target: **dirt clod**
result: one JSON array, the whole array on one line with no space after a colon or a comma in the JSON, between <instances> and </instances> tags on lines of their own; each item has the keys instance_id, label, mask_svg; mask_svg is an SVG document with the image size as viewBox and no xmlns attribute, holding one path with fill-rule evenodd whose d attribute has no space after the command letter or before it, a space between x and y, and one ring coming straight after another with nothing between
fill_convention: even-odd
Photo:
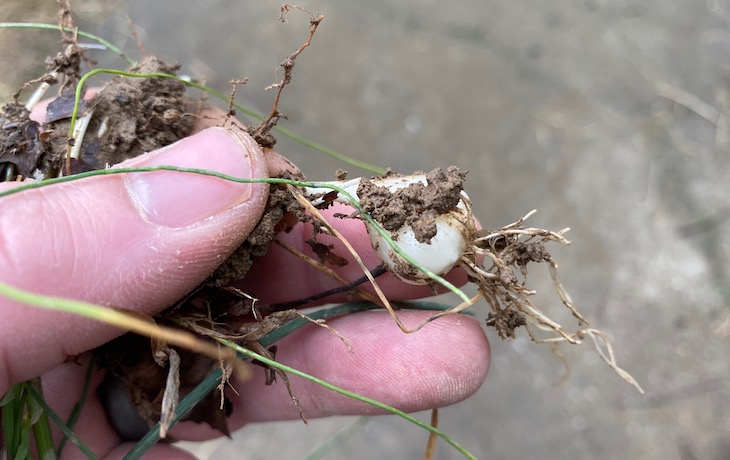
<instances>
[{"instance_id":1,"label":"dirt clod","mask_svg":"<svg viewBox=\"0 0 730 460\"><path fill-rule=\"evenodd\" d=\"M537 262L535 263L548 262L551 260L551 255L545 247L543 243L539 242L523 243L525 242L515 242L513 246L512 256L514 257L516 263L521 266L525 266L530 262Z\"/></svg>"},{"instance_id":2,"label":"dirt clod","mask_svg":"<svg viewBox=\"0 0 730 460\"><path fill-rule=\"evenodd\" d=\"M415 183L393 192L366 179L361 180L357 192L364 210L368 213L388 231L394 232L405 225L409 225L413 228L417 241L427 244L436 234L436 218L441 215L455 208L461 199L461 193L467 172L451 165L446 171L437 168L426 174L427 184Z\"/></svg>"},{"instance_id":3,"label":"dirt clod","mask_svg":"<svg viewBox=\"0 0 730 460\"><path fill-rule=\"evenodd\" d=\"M0 181L5 180L12 180L17 175L28 177L32 175L40 158L44 153L43 147L40 137L40 125L29 118L29 112L21 104L11 103L4 106L0 115L0 127L2 131L0 137L0 171L7 171L7 177L0 177Z\"/></svg>"},{"instance_id":4,"label":"dirt clod","mask_svg":"<svg viewBox=\"0 0 730 460\"><path fill-rule=\"evenodd\" d=\"M271 187L266 207L263 215L259 222L244 242L213 274L205 284L212 287L220 287L234 280L242 279L248 271L256 258L265 255L271 242L280 231L291 231L291 225L295 224L304 218L303 209L292 196L285 187L275 185ZM297 178L303 180L303 175Z\"/></svg>"},{"instance_id":5,"label":"dirt clod","mask_svg":"<svg viewBox=\"0 0 730 460\"><path fill-rule=\"evenodd\" d=\"M93 111L95 115L89 124L78 160L94 169L104 168L175 142L190 133L194 118L188 115L190 102L184 97L185 86L182 82L168 78L138 78L116 77L91 99L86 113ZM179 66L168 66L156 57L148 57L137 66L129 70L133 73L158 73L175 74ZM65 141L68 131L69 119L48 123L44 128ZM51 140L48 144L52 158L63 158L66 153L65 143Z\"/></svg>"}]
</instances>

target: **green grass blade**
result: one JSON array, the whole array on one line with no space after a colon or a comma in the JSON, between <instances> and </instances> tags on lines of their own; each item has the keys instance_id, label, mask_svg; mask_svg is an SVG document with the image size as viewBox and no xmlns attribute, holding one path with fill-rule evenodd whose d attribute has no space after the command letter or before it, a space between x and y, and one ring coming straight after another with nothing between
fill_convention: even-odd
<instances>
[{"instance_id":1,"label":"green grass blade","mask_svg":"<svg viewBox=\"0 0 730 460\"><path fill-rule=\"evenodd\" d=\"M241 183L258 183L285 184L302 187L328 188L336 191L347 199L352 207L358 211L361 217L369 223L379 233L392 249L404 259L427 275L433 280L440 284L458 296L465 302L471 301L467 295L457 287L437 274L423 267L397 245L386 230L366 212L360 204L349 192L338 186L329 183L325 183L275 178L267 178L245 179L224 174L214 171L195 168L185 168L173 166L162 165L153 167L133 168L120 168L90 171L73 175L25 184L0 193L0 198L28 190L65 182L96 176L137 172L147 172L163 170L206 175Z\"/></svg>"},{"instance_id":2,"label":"green grass blade","mask_svg":"<svg viewBox=\"0 0 730 460\"><path fill-rule=\"evenodd\" d=\"M353 158L298 134L286 128L279 126L274 126L276 131L293 140L317 151L350 165L364 169L378 175L384 174L386 170L378 166ZM137 63L127 56L117 47L110 42L96 35L77 29L78 35L93 40L102 45L125 60L131 67ZM229 101L229 95L194 81L187 81L175 75L164 74L164 78L174 78L190 86L205 92L225 102ZM55 24L34 23L0 22L0 28L14 28L59 30L59 26ZM240 112L256 120L263 120L263 115L234 101L233 106ZM145 77L141 74L128 74L127 77ZM63 28L65 32L72 33L77 30ZM112 73L112 69L108 69L107 73Z\"/></svg>"},{"instance_id":3,"label":"green grass blade","mask_svg":"<svg viewBox=\"0 0 730 460\"><path fill-rule=\"evenodd\" d=\"M331 157L346 164L357 167L378 175L382 175L386 173L386 169L348 156L340 152L298 134L280 125L275 125L274 130L299 143ZM173 75L168 76L177 79L187 85L195 88L212 95L228 104L230 96L220 91L194 81L189 81ZM233 106L237 111L237 113L242 113L250 118L261 122L265 117L264 115L246 107L239 103L233 101Z\"/></svg>"},{"instance_id":4,"label":"green grass blade","mask_svg":"<svg viewBox=\"0 0 730 460\"><path fill-rule=\"evenodd\" d=\"M135 61L128 57L117 47L108 41L98 36L81 30L68 28L63 28L63 31L69 33L78 33L78 35L95 41L104 46L109 50L123 59L131 66L135 65ZM58 24L33 23L13 22L0 22L0 28L12 28L35 29L42 29L59 31L60 29Z\"/></svg>"},{"instance_id":5,"label":"green grass blade","mask_svg":"<svg viewBox=\"0 0 730 460\"><path fill-rule=\"evenodd\" d=\"M398 409L373 399L354 393L325 381L270 359L229 341L221 339L216 339L221 343L235 350L245 356L277 369L313 382L334 392L368 404L398 416L421 428L433 433L443 439L452 446L466 458L476 460L476 457L447 435L439 430Z\"/></svg>"},{"instance_id":6,"label":"green grass blade","mask_svg":"<svg viewBox=\"0 0 730 460\"><path fill-rule=\"evenodd\" d=\"M15 458L19 443L19 438L21 431L21 419L25 404L22 399L22 384L17 384L12 386L2 398L2 407L0 407L2 423L3 438L3 443L2 458Z\"/></svg>"},{"instance_id":7,"label":"green grass blade","mask_svg":"<svg viewBox=\"0 0 730 460\"><path fill-rule=\"evenodd\" d=\"M222 375L221 370L218 368L213 371L192 391L179 402L175 416L170 425L172 427L190 411L196 405L220 384ZM361 303L341 305L325 308L308 314L311 319L325 319L380 307L371 303ZM160 427L159 422L146 434L124 458L126 460L135 460L141 457L159 441L159 431ZM302 318L298 318L258 340L263 346L267 347L310 322Z\"/></svg>"},{"instance_id":8,"label":"green grass blade","mask_svg":"<svg viewBox=\"0 0 730 460\"><path fill-rule=\"evenodd\" d=\"M368 302L344 304L317 310L306 315L313 320L324 320L349 314L380 308L378 305ZM286 336L305 325L311 324L311 321L300 317L289 322L280 328L271 332L258 341L262 346L267 347L272 345Z\"/></svg>"},{"instance_id":9,"label":"green grass blade","mask_svg":"<svg viewBox=\"0 0 730 460\"><path fill-rule=\"evenodd\" d=\"M28 391L28 387L27 383L21 383L14 386L16 393L13 403L14 409L12 413L15 418L9 422L15 426L13 428L14 432L11 446L12 450L12 458L19 460L23 460L30 459L30 449L31 417L27 410L26 400Z\"/></svg>"},{"instance_id":10,"label":"green grass blade","mask_svg":"<svg viewBox=\"0 0 730 460\"><path fill-rule=\"evenodd\" d=\"M276 125L274 129L293 140L322 153L347 164L357 167L378 175L382 175L386 173L386 169L360 160L355 159L319 143L299 135L284 127Z\"/></svg>"},{"instance_id":11,"label":"green grass blade","mask_svg":"<svg viewBox=\"0 0 730 460\"><path fill-rule=\"evenodd\" d=\"M47 413L42 406L37 403L33 397L27 399L27 404L28 412L33 415L32 419L33 429L33 440L35 444L39 459L44 460L54 460L56 457L53 440ZM35 393L42 396L41 378L37 378L27 383L30 388L29 395Z\"/></svg>"},{"instance_id":12,"label":"green grass blade","mask_svg":"<svg viewBox=\"0 0 730 460\"><path fill-rule=\"evenodd\" d=\"M17 301L42 308L68 312L105 321L105 316L112 312L103 307L83 302L34 294L0 283L0 294ZM267 359L237 345L227 342L226 344L246 356L287 372L310 380L338 393L345 395L388 411L438 435L454 446L468 458L474 457L445 434L403 412L371 399L357 395L299 371ZM220 370L216 369L189 395L180 402L173 424L183 417L203 398L219 384L221 376ZM38 402L69 439L77 445L86 454L93 458L93 454L84 446L66 425L45 403L32 387L27 387ZM362 303L341 305L330 309L324 309L309 315L312 319L325 318L374 308L373 304ZM125 458L132 459L138 458L159 440L159 423L148 434ZM18 439L16 454L26 452L29 445L27 438ZM29 417L25 417L21 430L21 435L30 432ZM265 346L280 338L276 335L262 341ZM10 433L12 437L19 438L14 433ZM306 320L302 320L299 324L304 325ZM5 406L2 417L6 416Z\"/></svg>"},{"instance_id":13,"label":"green grass blade","mask_svg":"<svg viewBox=\"0 0 730 460\"><path fill-rule=\"evenodd\" d=\"M216 368L192 391L178 403L174 417L170 424L170 428L187 415L189 411L219 385L222 375L220 368ZM160 440L160 424L158 423L125 455L124 460L136 460L140 458Z\"/></svg>"},{"instance_id":14,"label":"green grass blade","mask_svg":"<svg viewBox=\"0 0 730 460\"><path fill-rule=\"evenodd\" d=\"M97 74L108 74L134 78L171 78L212 95L226 102L230 97L221 92L194 81L184 79L176 75L164 73L135 73L113 69L94 69L81 77L76 88L74 108L70 126L70 133L72 133L78 113L78 109L82 96L81 92L83 86L88 79ZM283 127L275 126L275 130L300 143L345 163L367 170L376 174L384 174L386 169L355 159L295 133ZM232 105L239 111L257 120L262 120L264 116L235 102Z\"/></svg>"},{"instance_id":15,"label":"green grass blade","mask_svg":"<svg viewBox=\"0 0 730 460\"><path fill-rule=\"evenodd\" d=\"M196 405L220 384L222 374L220 369L215 369L190 393L180 401L174 418L170 426L174 426L182 418ZM308 313L309 318L315 320L331 318L368 310L381 308L377 305L367 302L360 302L324 308ZM265 347L270 346L301 327L311 323L302 317L291 321L282 327L264 336L259 342ZM124 458L126 460L134 460L138 459L159 441L159 431L160 427L158 423L146 434ZM450 307L432 302L423 302L429 309L444 311ZM404 308L412 307L419 308L422 302L403 302L399 304Z\"/></svg>"},{"instance_id":16,"label":"green grass blade","mask_svg":"<svg viewBox=\"0 0 730 460\"><path fill-rule=\"evenodd\" d=\"M88 365L84 380L84 383L81 394L70 415L66 423L66 424L71 431L78 420L82 409L88 397L91 384L91 378L94 367L94 362L91 358ZM68 438L64 435L60 441L55 454L60 458Z\"/></svg>"},{"instance_id":17,"label":"green grass blade","mask_svg":"<svg viewBox=\"0 0 730 460\"><path fill-rule=\"evenodd\" d=\"M82 451L89 459L96 460L97 456L84 444L66 424L47 404L42 395L38 393L32 386L29 390L30 396L36 401L49 417L61 430L66 437Z\"/></svg>"}]
</instances>

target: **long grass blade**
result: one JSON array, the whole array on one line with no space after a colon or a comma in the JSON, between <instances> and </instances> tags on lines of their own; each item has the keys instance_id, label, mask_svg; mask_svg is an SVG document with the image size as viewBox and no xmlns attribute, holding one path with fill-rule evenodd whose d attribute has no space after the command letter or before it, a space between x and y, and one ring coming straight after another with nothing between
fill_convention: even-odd
<instances>
[{"instance_id":1,"label":"long grass blade","mask_svg":"<svg viewBox=\"0 0 730 460\"><path fill-rule=\"evenodd\" d=\"M97 456L84 444L66 424L44 400L43 396L34 389L30 387L29 394L35 400L50 418L59 428L68 439L74 444L91 460L96 460Z\"/></svg>"},{"instance_id":2,"label":"long grass blade","mask_svg":"<svg viewBox=\"0 0 730 460\"><path fill-rule=\"evenodd\" d=\"M26 23L22 22L0 22L0 28L40 29L53 30L57 31L62 30L68 33L76 33L80 36L93 40L107 48L110 51L127 61L127 63L131 66L135 65L135 61L128 57L117 47L110 42L101 37L81 30L68 28L60 28L58 24L33 23L33 22Z\"/></svg>"},{"instance_id":3,"label":"long grass blade","mask_svg":"<svg viewBox=\"0 0 730 460\"><path fill-rule=\"evenodd\" d=\"M48 418L48 412L32 397L27 400L28 413L32 414L33 435L33 439L39 459L44 460L55 460L56 456L53 439ZM42 390L40 378L38 378L26 383L30 388L29 394L33 397L34 393L42 396Z\"/></svg>"},{"instance_id":4,"label":"long grass blade","mask_svg":"<svg viewBox=\"0 0 730 460\"><path fill-rule=\"evenodd\" d=\"M91 378L94 367L94 361L89 359L89 362L84 379L84 383L81 394L70 415L66 423L66 424L71 431L78 420L78 419L88 397L91 384ZM65 435L60 441L55 454L60 458L68 439Z\"/></svg>"}]
</instances>

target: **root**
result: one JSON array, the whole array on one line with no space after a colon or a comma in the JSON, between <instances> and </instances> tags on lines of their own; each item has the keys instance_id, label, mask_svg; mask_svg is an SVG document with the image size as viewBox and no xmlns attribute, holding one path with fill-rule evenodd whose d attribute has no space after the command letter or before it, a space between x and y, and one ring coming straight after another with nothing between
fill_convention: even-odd
<instances>
[{"instance_id":1,"label":"root","mask_svg":"<svg viewBox=\"0 0 730 460\"><path fill-rule=\"evenodd\" d=\"M491 310L486 323L496 329L501 338L514 338L516 327L524 326L531 339L537 343L552 343L567 342L571 344L580 344L586 336L590 337L600 357L623 379L634 386L643 394L643 389L630 374L618 366L609 340L606 334L599 330L591 327L587 319L578 311L558 277L558 266L544 246L547 242L570 243L563 235L568 229L555 232L537 228L525 228L524 221L536 211L532 211L520 219L502 228L485 232L474 239L471 253L465 255L462 264L469 273ZM563 304L577 320L582 329L571 332L542 312L529 298L536 293L526 288L528 270L527 266L530 262L547 263L554 289ZM548 333L548 337L538 337L537 331Z\"/></svg>"},{"instance_id":2,"label":"root","mask_svg":"<svg viewBox=\"0 0 730 460\"><path fill-rule=\"evenodd\" d=\"M297 314L302 318L316 325L325 329L331 333L336 337L341 340L346 347L348 352L352 352L353 348L351 343L349 339L344 336L334 328L327 324L325 319L314 319L303 313L297 311Z\"/></svg>"},{"instance_id":3,"label":"root","mask_svg":"<svg viewBox=\"0 0 730 460\"><path fill-rule=\"evenodd\" d=\"M321 15L314 15L306 13L310 15L310 25L309 34L305 42L301 45L286 59L279 66L284 69L284 74L279 82L271 85L265 89L271 89L276 88L277 90L271 110L267 116L261 124L249 130L249 134L261 145L265 147L272 147L276 141L268 132L278 123L279 119L287 117L278 109L281 95L285 87L291 82L293 69L297 58L306 48L310 46L317 29L324 17ZM297 9L307 13L300 8L284 4L281 8L280 21L284 23L286 14L292 9Z\"/></svg>"},{"instance_id":4,"label":"root","mask_svg":"<svg viewBox=\"0 0 730 460\"><path fill-rule=\"evenodd\" d=\"M414 332L408 330L402 323L398 317L389 301L358 254L346 238L326 221L319 211L312 204L299 190L292 186L288 186L289 190L301 205L317 219L336 237L340 240L354 258L373 287L375 291L380 304L384 306L389 312L401 330L405 332Z\"/></svg>"}]
</instances>

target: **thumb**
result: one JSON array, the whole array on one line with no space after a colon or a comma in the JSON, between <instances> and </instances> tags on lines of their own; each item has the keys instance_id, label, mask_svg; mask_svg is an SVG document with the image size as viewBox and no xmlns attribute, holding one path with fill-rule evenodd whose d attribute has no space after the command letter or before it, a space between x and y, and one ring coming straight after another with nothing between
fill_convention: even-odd
<instances>
[{"instance_id":1,"label":"thumb","mask_svg":"<svg viewBox=\"0 0 730 460\"><path fill-rule=\"evenodd\" d=\"M168 306L205 279L249 234L262 215L268 195L267 184L239 184L214 177L170 171L156 171L121 175L101 176L35 189L0 199L0 281L33 292L128 308L151 314ZM3 319L0 323L0 395L11 382L33 378L71 356L101 344L119 334L120 330L67 314L38 310L0 298ZM239 131L210 128L169 146L120 164L124 167L167 165L208 169L243 178L261 178L269 175L262 150L251 137Z\"/></svg>"}]
</instances>

